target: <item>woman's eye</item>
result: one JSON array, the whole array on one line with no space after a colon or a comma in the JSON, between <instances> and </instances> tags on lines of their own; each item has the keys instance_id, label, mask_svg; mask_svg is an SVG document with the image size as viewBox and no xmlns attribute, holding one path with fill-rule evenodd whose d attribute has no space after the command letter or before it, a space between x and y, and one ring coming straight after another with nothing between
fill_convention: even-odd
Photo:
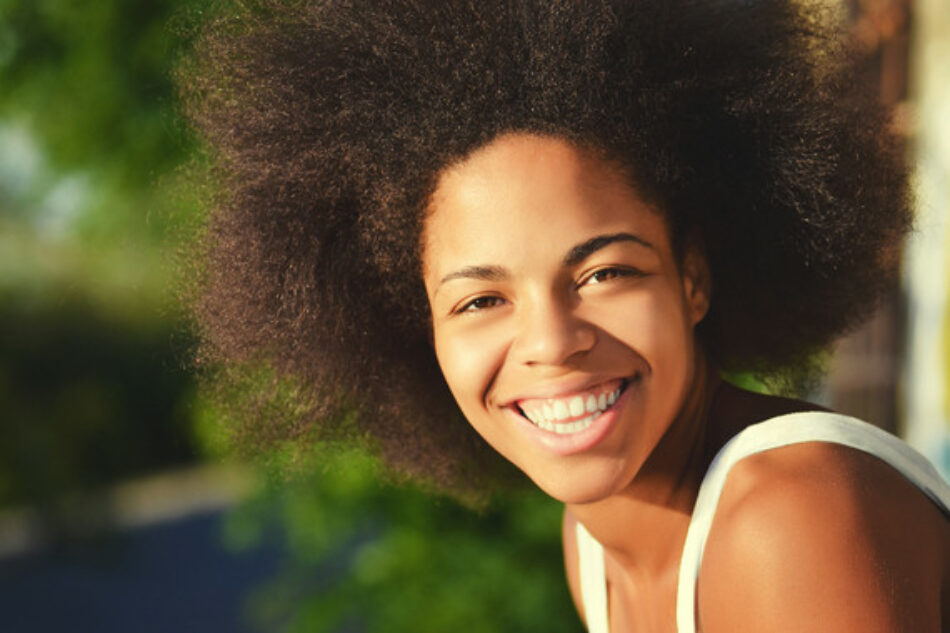
<instances>
[{"instance_id":1,"label":"woman's eye","mask_svg":"<svg viewBox=\"0 0 950 633\"><path fill-rule=\"evenodd\" d=\"M596 270L586 276L578 286L603 283L618 278L635 276L639 274L636 270L628 268L609 267Z\"/></svg>"},{"instance_id":2,"label":"woman's eye","mask_svg":"<svg viewBox=\"0 0 950 633\"><path fill-rule=\"evenodd\" d=\"M460 305L455 311L457 314L469 312L475 312L501 305L505 302L501 297L488 295L477 297Z\"/></svg>"}]
</instances>

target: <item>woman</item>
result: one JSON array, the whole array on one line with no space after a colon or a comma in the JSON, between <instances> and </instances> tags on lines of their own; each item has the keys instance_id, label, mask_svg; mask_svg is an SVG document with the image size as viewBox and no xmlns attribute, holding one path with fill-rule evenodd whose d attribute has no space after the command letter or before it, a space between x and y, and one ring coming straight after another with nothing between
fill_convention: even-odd
<instances>
[{"instance_id":1,"label":"woman","mask_svg":"<svg viewBox=\"0 0 950 633\"><path fill-rule=\"evenodd\" d=\"M853 80L854 59L829 13L787 1L432 2L351 0L268 4L211 22L184 77L192 119L215 153L222 194L208 227L206 282L197 308L210 357L230 364L265 358L280 375L296 380L294 434L368 433L394 468L464 494L488 491L513 480L498 453L564 505L564 546L568 581L590 631L946 631L950 616L950 491L928 464L898 441L857 421L796 401L750 394L720 380L723 369L787 376L867 314L893 274L909 215L904 167L879 109ZM251 410L246 420L264 436L273 430Z\"/></svg>"}]
</instances>

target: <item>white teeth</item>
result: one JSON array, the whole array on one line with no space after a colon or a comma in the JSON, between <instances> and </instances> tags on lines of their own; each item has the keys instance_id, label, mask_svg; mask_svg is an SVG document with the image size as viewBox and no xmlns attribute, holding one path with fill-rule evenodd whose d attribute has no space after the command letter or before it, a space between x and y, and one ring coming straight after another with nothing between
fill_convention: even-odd
<instances>
[{"instance_id":1,"label":"white teeth","mask_svg":"<svg viewBox=\"0 0 950 633\"><path fill-rule=\"evenodd\" d=\"M571 399L569 405L569 409L571 417L576 417L583 414L585 411L584 399L580 396L576 396Z\"/></svg>"},{"instance_id":2,"label":"white teeth","mask_svg":"<svg viewBox=\"0 0 950 633\"><path fill-rule=\"evenodd\" d=\"M540 421L536 424L542 429L559 434L572 434L584 430L589 427L598 415L592 415L579 420L566 424L557 424L545 421Z\"/></svg>"},{"instance_id":3,"label":"white teeth","mask_svg":"<svg viewBox=\"0 0 950 633\"><path fill-rule=\"evenodd\" d=\"M622 391L622 387L608 393L579 395L568 398L556 399L549 399L544 402L525 403L527 408L522 407L522 411L525 417L540 428L560 434L566 434L575 433L587 428L593 421L616 402ZM587 417L577 419L586 413ZM563 422L571 418L573 422Z\"/></svg>"}]
</instances>

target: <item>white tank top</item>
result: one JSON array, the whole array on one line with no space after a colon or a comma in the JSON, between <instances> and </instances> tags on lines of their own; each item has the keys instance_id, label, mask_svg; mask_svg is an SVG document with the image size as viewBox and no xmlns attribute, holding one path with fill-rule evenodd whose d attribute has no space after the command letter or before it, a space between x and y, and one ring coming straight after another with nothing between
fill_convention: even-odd
<instances>
[{"instance_id":1,"label":"white tank top","mask_svg":"<svg viewBox=\"0 0 950 633\"><path fill-rule=\"evenodd\" d=\"M727 442L712 461L701 484L687 533L679 570L676 601L677 633L695 633L695 589L706 541L726 478L732 467L743 458L763 451L799 443L818 441L843 445L874 455L891 465L938 505L946 515L950 516L950 486L924 457L892 435L860 420L834 413L812 411L782 415L748 427ZM580 522L577 522L577 536L581 593L589 633L608 633L608 613L603 548Z\"/></svg>"}]
</instances>

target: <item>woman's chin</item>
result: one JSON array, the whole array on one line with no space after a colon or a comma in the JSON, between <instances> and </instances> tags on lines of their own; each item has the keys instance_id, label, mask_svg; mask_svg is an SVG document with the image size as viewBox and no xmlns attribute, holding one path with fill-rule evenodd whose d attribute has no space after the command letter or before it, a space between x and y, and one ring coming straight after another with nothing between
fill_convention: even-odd
<instances>
[{"instance_id":1,"label":"woman's chin","mask_svg":"<svg viewBox=\"0 0 950 633\"><path fill-rule=\"evenodd\" d=\"M566 468L527 474L538 487L549 496L563 503L571 505L592 503L606 499L622 490L629 482L620 465L614 464L609 466L605 465L590 466L583 468L570 469Z\"/></svg>"}]
</instances>

